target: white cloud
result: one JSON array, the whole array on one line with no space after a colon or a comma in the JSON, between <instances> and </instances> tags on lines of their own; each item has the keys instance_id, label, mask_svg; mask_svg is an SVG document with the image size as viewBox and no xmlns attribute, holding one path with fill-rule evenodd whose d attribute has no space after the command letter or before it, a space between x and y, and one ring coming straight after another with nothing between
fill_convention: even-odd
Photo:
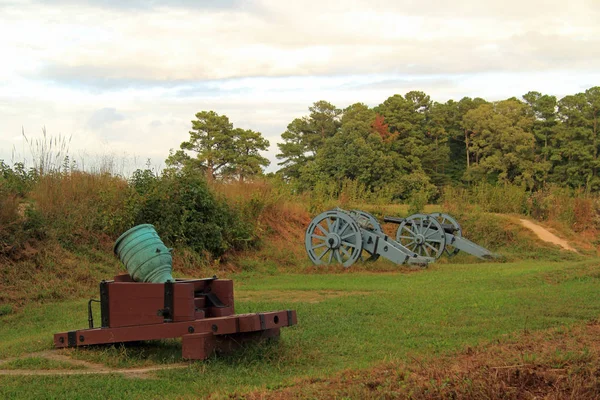
<instances>
[{"instance_id":1,"label":"white cloud","mask_svg":"<svg viewBox=\"0 0 600 400\"><path fill-rule=\"evenodd\" d=\"M272 0L248 2L198 2L183 0L175 2L130 2L72 1L0 3L0 125L0 158L7 158L23 125L28 132L39 132L44 124L50 133L73 134L73 151L139 154L140 160L150 156L158 163L187 136L191 119L198 110L214 110L229 117L236 126L262 131L272 144L268 157L274 161L275 144L291 119L306 114L308 106L322 98L342 107L360 101L374 106L394 94L423 89L437 102L466 95L498 99L536 90L558 95L573 93L600 83L600 3L594 0L536 0L388 1L368 0L283 2Z\"/></svg>"}]
</instances>

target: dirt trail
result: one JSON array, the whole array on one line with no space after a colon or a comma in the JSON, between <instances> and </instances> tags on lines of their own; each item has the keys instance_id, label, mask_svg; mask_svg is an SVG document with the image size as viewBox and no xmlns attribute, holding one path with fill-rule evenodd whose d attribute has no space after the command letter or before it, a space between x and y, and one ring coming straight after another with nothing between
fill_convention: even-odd
<instances>
[{"instance_id":1,"label":"dirt trail","mask_svg":"<svg viewBox=\"0 0 600 400\"><path fill-rule=\"evenodd\" d=\"M171 365L166 365L140 368L118 369L105 368L77 370L67 370L63 369L57 370L20 370L16 369L8 370L0 370L0 375L27 376L56 375L81 375L104 374L122 374L126 376L142 378L148 378L147 373L156 371L188 367L188 364L175 364Z\"/></svg>"},{"instance_id":2,"label":"dirt trail","mask_svg":"<svg viewBox=\"0 0 600 400\"><path fill-rule=\"evenodd\" d=\"M104 374L122 374L128 377L143 378L149 378L148 373L163 370L189 367L189 363L183 363L135 368L111 368L101 364L80 360L76 360L64 355L60 354L53 350L28 354L23 356L0 360L0 375L17 376L32 376L55 375L81 375ZM30 357L37 357L60 361L79 366L84 367L84 369L41 369L37 370L17 369L2 369L2 365L18 359L32 358Z\"/></svg>"},{"instance_id":3,"label":"dirt trail","mask_svg":"<svg viewBox=\"0 0 600 400\"><path fill-rule=\"evenodd\" d=\"M546 229L539 225L538 225L531 221L523 219L520 219L521 224L525 227L533 231L541 240L561 246L562 248L570 251L577 252L577 250L570 246L566 240L560 238Z\"/></svg>"}]
</instances>

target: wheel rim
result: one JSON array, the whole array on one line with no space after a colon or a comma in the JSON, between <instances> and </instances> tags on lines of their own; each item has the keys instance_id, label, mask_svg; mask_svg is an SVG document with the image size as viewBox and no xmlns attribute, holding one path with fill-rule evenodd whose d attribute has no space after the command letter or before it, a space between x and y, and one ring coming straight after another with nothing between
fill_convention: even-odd
<instances>
[{"instance_id":1,"label":"wheel rim","mask_svg":"<svg viewBox=\"0 0 600 400\"><path fill-rule=\"evenodd\" d=\"M335 262L342 264L344 267L348 267L354 263L360 256L362 252L362 238L360 233L360 229L354 219L341 211L333 210L320 214L312 220L305 234L305 247L312 262L317 265L328 264Z\"/></svg>"},{"instance_id":2,"label":"wheel rim","mask_svg":"<svg viewBox=\"0 0 600 400\"><path fill-rule=\"evenodd\" d=\"M359 210L353 210L349 213L356 221L360 228L371 230L375 232L383 232L382 228L379 222L372 214ZM360 257L361 261L366 262L373 262L377 260L380 256L379 254L369 252L368 250L363 250Z\"/></svg>"},{"instance_id":3,"label":"wheel rim","mask_svg":"<svg viewBox=\"0 0 600 400\"><path fill-rule=\"evenodd\" d=\"M452 225L454 231L453 234L458 237L462 237L462 229L459 223L454 218L447 214L437 212L439 213L435 213L429 214L434 218L443 226L446 225ZM447 242L445 247L444 252L448 257L452 257L459 253L461 250L457 248L448 243Z\"/></svg>"},{"instance_id":4,"label":"wheel rim","mask_svg":"<svg viewBox=\"0 0 600 400\"><path fill-rule=\"evenodd\" d=\"M396 234L396 241L400 243L405 247L414 252L420 256L438 258L443 254L446 243L444 231L440 223L434 218L428 215L420 214L416 214L408 217L400 224Z\"/></svg>"}]
</instances>

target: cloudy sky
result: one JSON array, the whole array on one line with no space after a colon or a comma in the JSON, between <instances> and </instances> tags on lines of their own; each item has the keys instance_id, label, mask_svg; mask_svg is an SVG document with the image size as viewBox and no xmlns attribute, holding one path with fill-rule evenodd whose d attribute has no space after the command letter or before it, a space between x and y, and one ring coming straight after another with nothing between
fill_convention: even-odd
<instances>
[{"instance_id":1,"label":"cloudy sky","mask_svg":"<svg viewBox=\"0 0 600 400\"><path fill-rule=\"evenodd\" d=\"M260 131L272 144L266 156L273 161L269 170L276 170L277 141L291 119L305 115L310 104L323 98L341 108L360 101L374 107L393 94L421 89L439 102L469 96L497 100L535 90L561 97L600 85L600 0L346 0L342 1L218 0L71 0L20 1L0 0L0 159L19 161L32 158L21 134L22 127L30 141L40 136L44 125L50 137L70 137L69 152L89 165L114 160L117 172L143 165L149 157L156 168L162 166L170 148L176 148L186 139L195 112L209 109L228 116L236 127Z\"/></svg>"}]
</instances>

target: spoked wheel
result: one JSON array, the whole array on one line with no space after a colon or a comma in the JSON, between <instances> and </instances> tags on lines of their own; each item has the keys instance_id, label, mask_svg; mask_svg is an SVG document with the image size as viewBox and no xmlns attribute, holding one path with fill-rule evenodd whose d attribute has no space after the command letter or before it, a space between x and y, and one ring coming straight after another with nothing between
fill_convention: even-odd
<instances>
[{"instance_id":1,"label":"spoked wheel","mask_svg":"<svg viewBox=\"0 0 600 400\"><path fill-rule=\"evenodd\" d=\"M376 218L372 215L366 212L359 210L353 210L349 213L355 220L359 226L361 228L369 230L376 232L383 232L382 228L380 224ZM364 249L360 257L362 261L367 262L373 262L377 260L380 256L379 254L375 254L370 252Z\"/></svg>"},{"instance_id":2,"label":"spoked wheel","mask_svg":"<svg viewBox=\"0 0 600 400\"><path fill-rule=\"evenodd\" d=\"M320 214L312 220L305 234L305 247L309 256L313 263L317 265L326 264L337 262L341 264L345 267L349 267L361 256L362 248L362 239L359 226L352 217L340 211L332 210Z\"/></svg>"},{"instance_id":3,"label":"spoked wheel","mask_svg":"<svg viewBox=\"0 0 600 400\"><path fill-rule=\"evenodd\" d=\"M405 247L421 256L438 258L443 254L446 243L445 234L441 225L436 219L428 215L420 214L415 214L406 218L400 225L397 231L396 237L396 241L400 243Z\"/></svg>"},{"instance_id":4,"label":"spoked wheel","mask_svg":"<svg viewBox=\"0 0 600 400\"><path fill-rule=\"evenodd\" d=\"M462 237L462 229L460 225L454 218L447 214L436 212L436 213L429 214L438 221L442 226L442 227L447 228L451 226L453 231L453 235L458 237ZM459 253L460 249L457 248L451 245L453 244L447 242L444 251L447 256L451 257Z\"/></svg>"}]
</instances>

